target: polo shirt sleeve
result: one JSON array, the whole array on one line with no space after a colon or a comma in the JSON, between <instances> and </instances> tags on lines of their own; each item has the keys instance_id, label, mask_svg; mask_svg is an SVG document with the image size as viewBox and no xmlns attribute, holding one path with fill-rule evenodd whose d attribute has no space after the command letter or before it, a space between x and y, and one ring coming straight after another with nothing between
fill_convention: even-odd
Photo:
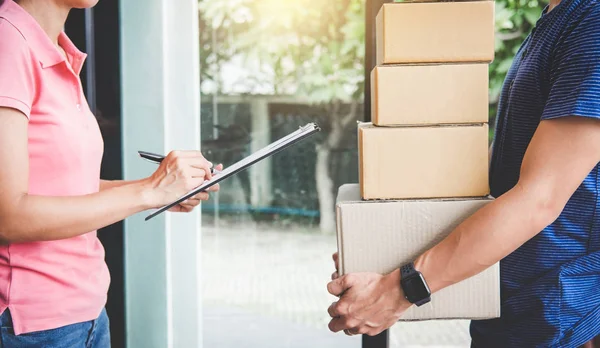
<instances>
[{"instance_id":1,"label":"polo shirt sleeve","mask_svg":"<svg viewBox=\"0 0 600 348\"><path fill-rule=\"evenodd\" d=\"M5 107L15 109L21 112L29 119L35 94L35 80L32 57L26 41L17 29L4 19L0 18L0 107Z\"/></svg>"},{"instance_id":2,"label":"polo shirt sleeve","mask_svg":"<svg viewBox=\"0 0 600 348\"><path fill-rule=\"evenodd\" d=\"M549 96L542 115L542 120L571 116L579 116L600 119L600 6L593 6L591 10L584 14L579 22L569 30L565 32L561 42L557 45L553 58L552 70L550 74L550 85Z\"/></svg>"}]
</instances>

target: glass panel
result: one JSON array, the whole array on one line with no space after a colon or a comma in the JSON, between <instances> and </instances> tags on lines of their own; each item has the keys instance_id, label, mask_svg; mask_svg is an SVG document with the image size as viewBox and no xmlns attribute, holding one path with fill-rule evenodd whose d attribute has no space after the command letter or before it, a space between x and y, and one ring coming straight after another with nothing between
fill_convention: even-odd
<instances>
[{"instance_id":1,"label":"glass panel","mask_svg":"<svg viewBox=\"0 0 600 348\"><path fill-rule=\"evenodd\" d=\"M266 347L289 348L322 347L360 348L361 338L330 333L327 326L330 319L326 309L336 299L327 293L326 286L334 269L331 255L336 249L334 204L337 187L344 183L358 181L356 138L356 121L363 118L362 102L364 89L364 5L362 0L327 1L315 0L238 0L234 1L200 0L200 9L202 112L201 136L203 154L214 163L229 165L309 122L317 122L323 132L222 183L221 192L202 205L204 341L205 347Z\"/></svg>"},{"instance_id":2,"label":"glass panel","mask_svg":"<svg viewBox=\"0 0 600 348\"><path fill-rule=\"evenodd\" d=\"M469 321L465 320L441 320L437 321L409 322L402 322L395 325L390 329L390 348L414 348L419 347L436 348L469 348L471 341L469 333Z\"/></svg>"},{"instance_id":3,"label":"glass panel","mask_svg":"<svg viewBox=\"0 0 600 348\"><path fill-rule=\"evenodd\" d=\"M324 129L319 135L224 182L220 193L203 205L203 286L205 347L360 347L360 338L329 333L327 326L329 319L325 309L335 299L327 293L325 287L333 267L330 255L336 248L334 209L335 191L340 184L358 181L355 121L363 116L365 12L363 0L324 1L320 0L200 0L200 27L202 102L202 146L205 156L215 163L231 164L267 144L309 122L316 122ZM516 11L519 4L510 4L498 14L497 29L503 33L496 60L491 64L490 109L492 136L498 92L515 50L535 21L544 2L527 0L527 11ZM390 331L390 347L440 346L451 347L469 347L468 321L431 321L397 324Z\"/></svg>"}]
</instances>

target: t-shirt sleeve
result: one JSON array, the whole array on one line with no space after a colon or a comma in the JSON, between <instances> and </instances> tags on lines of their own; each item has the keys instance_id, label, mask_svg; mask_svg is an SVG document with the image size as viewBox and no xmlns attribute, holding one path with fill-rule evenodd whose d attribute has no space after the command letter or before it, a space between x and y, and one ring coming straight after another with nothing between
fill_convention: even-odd
<instances>
[{"instance_id":1,"label":"t-shirt sleeve","mask_svg":"<svg viewBox=\"0 0 600 348\"><path fill-rule=\"evenodd\" d=\"M35 81L33 67L33 61L27 43L18 30L5 20L0 18L0 107L5 107L15 109L21 112L29 119L35 94Z\"/></svg>"},{"instance_id":2,"label":"t-shirt sleeve","mask_svg":"<svg viewBox=\"0 0 600 348\"><path fill-rule=\"evenodd\" d=\"M579 116L600 119L600 6L591 6L591 10L584 14L578 24L565 33L561 41L557 46L553 58L552 69L550 73L550 85L549 96L542 115L542 120L571 116Z\"/></svg>"}]
</instances>

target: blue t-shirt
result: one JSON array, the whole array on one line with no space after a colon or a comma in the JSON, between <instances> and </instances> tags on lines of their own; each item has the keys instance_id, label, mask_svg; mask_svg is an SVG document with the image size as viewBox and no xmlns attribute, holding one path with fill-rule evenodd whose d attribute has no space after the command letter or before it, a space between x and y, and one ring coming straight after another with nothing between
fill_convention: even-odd
<instances>
[{"instance_id":1,"label":"blue t-shirt","mask_svg":"<svg viewBox=\"0 0 600 348\"><path fill-rule=\"evenodd\" d=\"M501 295L502 299L501 318L483 321L474 321L471 325L473 347L577 347L600 333L600 176L598 164L576 191L557 220L501 262ZM514 187L518 180L524 154L540 121L568 116L576 116L600 119L600 0L564 0L551 11L543 14L519 50L509 71L500 98L490 174L490 184L493 196L498 197Z\"/></svg>"}]
</instances>

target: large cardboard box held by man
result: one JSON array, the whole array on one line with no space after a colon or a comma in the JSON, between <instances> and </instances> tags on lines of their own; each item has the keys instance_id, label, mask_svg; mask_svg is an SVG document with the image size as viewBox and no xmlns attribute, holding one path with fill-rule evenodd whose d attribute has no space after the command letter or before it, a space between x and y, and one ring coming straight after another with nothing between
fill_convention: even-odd
<instances>
[{"instance_id":1,"label":"large cardboard box held by man","mask_svg":"<svg viewBox=\"0 0 600 348\"><path fill-rule=\"evenodd\" d=\"M376 65L403 63L437 63L460 62L491 62L494 58L495 11L494 7L495 1L455 1L451 2L409 2L384 4L377 15L376 22Z\"/></svg>"},{"instance_id":2,"label":"large cardboard box held by man","mask_svg":"<svg viewBox=\"0 0 600 348\"><path fill-rule=\"evenodd\" d=\"M492 198L465 199L385 201L361 201L358 184L343 185L339 190L337 201L337 233L340 274L363 272L389 273L414 259L446 237L457 226L465 219L490 202ZM500 317L500 307L499 263L470 278L441 290L433 295L430 303L420 307L412 306L400 320L459 319L484 319Z\"/></svg>"},{"instance_id":3,"label":"large cardboard box held by man","mask_svg":"<svg viewBox=\"0 0 600 348\"><path fill-rule=\"evenodd\" d=\"M487 64L429 64L427 65L399 65L379 66L372 69L371 78L372 123L378 126L418 125L473 123L487 123L489 119L489 102L488 97L489 73Z\"/></svg>"},{"instance_id":4,"label":"large cardboard box held by man","mask_svg":"<svg viewBox=\"0 0 600 348\"><path fill-rule=\"evenodd\" d=\"M362 198L369 200L384 199L393 199L479 197L489 195L488 168L488 145L489 133L487 124L415 127L377 127L369 123L363 123L358 125L359 159L359 177Z\"/></svg>"}]
</instances>

